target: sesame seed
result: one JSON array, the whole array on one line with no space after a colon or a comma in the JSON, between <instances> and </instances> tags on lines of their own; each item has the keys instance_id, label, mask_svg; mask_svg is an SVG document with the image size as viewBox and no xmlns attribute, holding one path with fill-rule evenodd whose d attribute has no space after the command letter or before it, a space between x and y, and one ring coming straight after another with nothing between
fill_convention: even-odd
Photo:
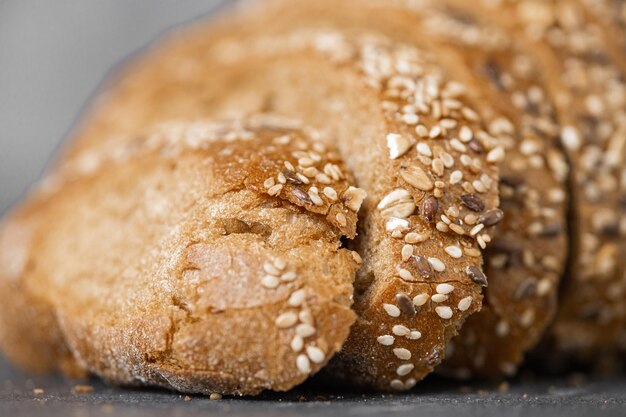
<instances>
[{"instance_id":1,"label":"sesame seed","mask_svg":"<svg viewBox=\"0 0 626 417\"><path fill-rule=\"evenodd\" d=\"M467 310L471 305L473 300L471 296L469 296L460 300L457 307L458 307L459 310L463 312Z\"/></svg>"},{"instance_id":2,"label":"sesame seed","mask_svg":"<svg viewBox=\"0 0 626 417\"><path fill-rule=\"evenodd\" d=\"M391 133L386 136L387 146L389 150L389 155L391 159L396 159L403 155L408 151L411 146L411 141L405 137L401 135L395 133Z\"/></svg>"},{"instance_id":3,"label":"sesame seed","mask_svg":"<svg viewBox=\"0 0 626 417\"><path fill-rule=\"evenodd\" d=\"M310 167L314 165L315 163L316 162L312 159L308 157L304 157L299 159L298 158L298 162L299 166L304 167Z\"/></svg>"},{"instance_id":4,"label":"sesame seed","mask_svg":"<svg viewBox=\"0 0 626 417\"><path fill-rule=\"evenodd\" d=\"M401 252L402 260L405 261L409 260L409 259L413 254L414 248L412 245L408 244L407 244L403 246Z\"/></svg>"},{"instance_id":5,"label":"sesame seed","mask_svg":"<svg viewBox=\"0 0 626 417\"><path fill-rule=\"evenodd\" d=\"M317 192L310 189L308 193L309 197L313 203L314 204L317 206L321 206L325 203L323 201L317 193Z\"/></svg>"},{"instance_id":6,"label":"sesame seed","mask_svg":"<svg viewBox=\"0 0 626 417\"><path fill-rule=\"evenodd\" d=\"M446 306L439 306L435 308L435 310L439 317L443 319L449 319L452 317L453 313L450 307Z\"/></svg>"},{"instance_id":7,"label":"sesame seed","mask_svg":"<svg viewBox=\"0 0 626 417\"><path fill-rule=\"evenodd\" d=\"M463 174L461 171L457 170L453 172L452 172L450 176L449 183L453 185L458 183L462 181L463 179Z\"/></svg>"},{"instance_id":8,"label":"sesame seed","mask_svg":"<svg viewBox=\"0 0 626 417\"><path fill-rule=\"evenodd\" d=\"M417 340L421 338L422 336L421 332L414 330L415 331L411 331L408 335L407 338L413 340Z\"/></svg>"},{"instance_id":9,"label":"sesame seed","mask_svg":"<svg viewBox=\"0 0 626 417\"><path fill-rule=\"evenodd\" d=\"M269 178L265 180L263 184L264 186L264 188L268 189L275 185L275 181L274 178Z\"/></svg>"},{"instance_id":10,"label":"sesame seed","mask_svg":"<svg viewBox=\"0 0 626 417\"><path fill-rule=\"evenodd\" d=\"M575 151L579 150L582 144L579 134L575 127L569 126L563 126L561 134L561 140L566 149L570 151Z\"/></svg>"},{"instance_id":11,"label":"sesame seed","mask_svg":"<svg viewBox=\"0 0 626 417\"><path fill-rule=\"evenodd\" d=\"M329 184L332 182L330 178L326 174L322 173L318 173L315 178L316 180L317 181L322 184Z\"/></svg>"},{"instance_id":12,"label":"sesame seed","mask_svg":"<svg viewBox=\"0 0 626 417\"><path fill-rule=\"evenodd\" d=\"M450 143L451 148L459 152L465 153L467 150L466 146L460 141L457 139L455 138L451 140Z\"/></svg>"},{"instance_id":13,"label":"sesame seed","mask_svg":"<svg viewBox=\"0 0 626 417\"><path fill-rule=\"evenodd\" d=\"M401 116L402 121L408 125L415 125L419 122L419 118L416 114L412 113L406 113Z\"/></svg>"},{"instance_id":14,"label":"sesame seed","mask_svg":"<svg viewBox=\"0 0 626 417\"><path fill-rule=\"evenodd\" d=\"M268 274L276 276L278 276L280 275L280 271L274 264L269 262L265 262L263 266L264 271Z\"/></svg>"},{"instance_id":15,"label":"sesame seed","mask_svg":"<svg viewBox=\"0 0 626 417\"><path fill-rule=\"evenodd\" d=\"M394 305L390 304L383 304L383 307L389 316L394 317L399 317L400 315L400 311L398 307Z\"/></svg>"},{"instance_id":16,"label":"sesame seed","mask_svg":"<svg viewBox=\"0 0 626 417\"><path fill-rule=\"evenodd\" d=\"M504 160L505 156L505 151L503 147L499 146L497 146L488 153L486 158L487 162L495 164L501 163Z\"/></svg>"},{"instance_id":17,"label":"sesame seed","mask_svg":"<svg viewBox=\"0 0 626 417\"><path fill-rule=\"evenodd\" d=\"M446 301L448 298L448 296L443 294L434 294L433 296L432 294L431 300L436 303L440 303Z\"/></svg>"},{"instance_id":18,"label":"sesame seed","mask_svg":"<svg viewBox=\"0 0 626 417\"><path fill-rule=\"evenodd\" d=\"M395 379L390 382L390 387L395 390L404 390L404 384L401 380L397 379Z\"/></svg>"},{"instance_id":19,"label":"sesame seed","mask_svg":"<svg viewBox=\"0 0 626 417\"><path fill-rule=\"evenodd\" d=\"M455 287L453 285L445 283L441 283L443 284L438 284L436 288L436 291L441 294L448 294L454 291Z\"/></svg>"},{"instance_id":20,"label":"sesame seed","mask_svg":"<svg viewBox=\"0 0 626 417\"><path fill-rule=\"evenodd\" d=\"M330 200L335 201L338 199L337 193L334 188L329 187L325 187L323 190L324 195L330 199Z\"/></svg>"},{"instance_id":21,"label":"sesame seed","mask_svg":"<svg viewBox=\"0 0 626 417\"><path fill-rule=\"evenodd\" d=\"M464 229L459 225L453 223L448 226L450 230L451 230L457 234L460 235L464 235L465 233Z\"/></svg>"},{"instance_id":22,"label":"sesame seed","mask_svg":"<svg viewBox=\"0 0 626 417\"><path fill-rule=\"evenodd\" d=\"M389 335L378 336L377 341L378 343L385 346L390 346L394 344L395 339L393 336Z\"/></svg>"},{"instance_id":23,"label":"sesame seed","mask_svg":"<svg viewBox=\"0 0 626 417\"><path fill-rule=\"evenodd\" d=\"M283 188L283 185L281 184L276 184L268 189L268 191L267 191L270 196L275 196L279 195Z\"/></svg>"},{"instance_id":24,"label":"sesame seed","mask_svg":"<svg viewBox=\"0 0 626 417\"><path fill-rule=\"evenodd\" d=\"M438 125L431 128L428 135L430 137L428 138L434 139L441 135L442 134L442 130L440 126L439 127Z\"/></svg>"},{"instance_id":25,"label":"sesame seed","mask_svg":"<svg viewBox=\"0 0 626 417\"><path fill-rule=\"evenodd\" d=\"M342 213L337 213L335 217L337 221L341 226L345 227L347 224L347 220L346 216Z\"/></svg>"},{"instance_id":26,"label":"sesame seed","mask_svg":"<svg viewBox=\"0 0 626 417\"><path fill-rule=\"evenodd\" d=\"M437 258L431 257L427 259L429 260L428 261L434 270L438 272L442 272L445 271L446 267L444 263L440 260Z\"/></svg>"},{"instance_id":27,"label":"sesame seed","mask_svg":"<svg viewBox=\"0 0 626 417\"><path fill-rule=\"evenodd\" d=\"M394 325L392 329L392 332L397 336L405 336L409 334L410 333L410 329L405 326L401 325Z\"/></svg>"},{"instance_id":28,"label":"sesame seed","mask_svg":"<svg viewBox=\"0 0 626 417\"><path fill-rule=\"evenodd\" d=\"M422 293L417 295L413 298L413 304L418 307L422 306L423 305L428 301L429 297L430 296L426 293Z\"/></svg>"},{"instance_id":29,"label":"sesame seed","mask_svg":"<svg viewBox=\"0 0 626 417\"><path fill-rule=\"evenodd\" d=\"M355 251L351 251L351 254L355 262L360 265L363 261L362 258L359 253Z\"/></svg>"},{"instance_id":30,"label":"sesame seed","mask_svg":"<svg viewBox=\"0 0 626 417\"><path fill-rule=\"evenodd\" d=\"M304 289L299 289L301 290L294 291L291 295L288 301L288 305L292 306L293 307L297 307L301 305L304 301L306 297L306 290Z\"/></svg>"},{"instance_id":31,"label":"sesame seed","mask_svg":"<svg viewBox=\"0 0 626 417\"><path fill-rule=\"evenodd\" d=\"M283 173L279 173L277 176L278 182L282 184L284 184L288 181Z\"/></svg>"},{"instance_id":32,"label":"sesame seed","mask_svg":"<svg viewBox=\"0 0 626 417\"><path fill-rule=\"evenodd\" d=\"M408 378L410 379L407 379L404 385L404 388L408 390L412 388L416 385L417 381L417 380L413 378Z\"/></svg>"},{"instance_id":33,"label":"sesame seed","mask_svg":"<svg viewBox=\"0 0 626 417\"><path fill-rule=\"evenodd\" d=\"M497 323L496 328L496 334L500 337L504 337L508 335L509 333L509 324L505 321L501 321Z\"/></svg>"},{"instance_id":34,"label":"sesame seed","mask_svg":"<svg viewBox=\"0 0 626 417\"><path fill-rule=\"evenodd\" d=\"M281 275L280 279L284 282L289 282L294 281L297 277L296 273L292 271L290 271Z\"/></svg>"},{"instance_id":35,"label":"sesame seed","mask_svg":"<svg viewBox=\"0 0 626 417\"><path fill-rule=\"evenodd\" d=\"M412 354L411 353L408 349L402 348L394 348L393 351L394 355L398 358L402 360L407 360L411 359Z\"/></svg>"},{"instance_id":36,"label":"sesame seed","mask_svg":"<svg viewBox=\"0 0 626 417\"><path fill-rule=\"evenodd\" d=\"M308 346L307 348L306 346L306 351L307 355L312 362L318 364L322 363L325 359L325 355L323 351L317 347L313 346Z\"/></svg>"},{"instance_id":37,"label":"sesame seed","mask_svg":"<svg viewBox=\"0 0 626 417\"><path fill-rule=\"evenodd\" d=\"M415 129L416 133L419 137L424 138L428 136L428 129L423 125L417 125Z\"/></svg>"},{"instance_id":38,"label":"sesame seed","mask_svg":"<svg viewBox=\"0 0 626 417\"><path fill-rule=\"evenodd\" d=\"M462 257L463 253L461 249L457 246L449 246L445 248L446 253L451 257L457 259Z\"/></svg>"},{"instance_id":39,"label":"sesame seed","mask_svg":"<svg viewBox=\"0 0 626 417\"><path fill-rule=\"evenodd\" d=\"M426 241L429 237L425 234L420 234L413 232L409 232L411 233L407 233L404 239L406 243L412 244L419 243Z\"/></svg>"},{"instance_id":40,"label":"sesame seed","mask_svg":"<svg viewBox=\"0 0 626 417\"><path fill-rule=\"evenodd\" d=\"M403 280L410 281L415 281L415 279L411 272L406 269L402 268L398 270L399 277L403 279Z\"/></svg>"},{"instance_id":41,"label":"sesame seed","mask_svg":"<svg viewBox=\"0 0 626 417\"><path fill-rule=\"evenodd\" d=\"M295 167L290 163L292 162L286 161L285 160L284 165L287 170L292 172L295 171Z\"/></svg>"},{"instance_id":42,"label":"sesame seed","mask_svg":"<svg viewBox=\"0 0 626 417\"><path fill-rule=\"evenodd\" d=\"M416 147L418 153L425 156L430 157L433 155L432 151L430 147L427 143L423 142L419 142Z\"/></svg>"},{"instance_id":43,"label":"sesame seed","mask_svg":"<svg viewBox=\"0 0 626 417\"><path fill-rule=\"evenodd\" d=\"M407 375L414 369L414 365L412 364L402 364L404 365L400 365L397 369L396 372L399 376L403 376Z\"/></svg>"},{"instance_id":44,"label":"sesame seed","mask_svg":"<svg viewBox=\"0 0 626 417\"><path fill-rule=\"evenodd\" d=\"M300 181L304 184L309 184L310 182L310 180L304 175L300 173L296 173L296 175Z\"/></svg>"},{"instance_id":45,"label":"sesame seed","mask_svg":"<svg viewBox=\"0 0 626 417\"><path fill-rule=\"evenodd\" d=\"M290 343L290 346L293 352L297 353L301 351L303 349L304 343L303 338L297 335L295 336L294 336Z\"/></svg>"},{"instance_id":46,"label":"sesame seed","mask_svg":"<svg viewBox=\"0 0 626 417\"><path fill-rule=\"evenodd\" d=\"M408 230L409 228L409 223L407 220L393 217L386 222L386 230L390 232L394 231L403 230Z\"/></svg>"},{"instance_id":47,"label":"sesame seed","mask_svg":"<svg viewBox=\"0 0 626 417\"><path fill-rule=\"evenodd\" d=\"M298 315L299 318L301 322L306 324L313 325L313 318L311 312L307 309L303 309Z\"/></svg>"},{"instance_id":48,"label":"sesame seed","mask_svg":"<svg viewBox=\"0 0 626 417\"><path fill-rule=\"evenodd\" d=\"M265 275L261 280L261 282L262 286L268 289L274 289L278 287L280 283L280 280L276 277L272 275Z\"/></svg>"},{"instance_id":49,"label":"sesame seed","mask_svg":"<svg viewBox=\"0 0 626 417\"><path fill-rule=\"evenodd\" d=\"M436 158L432 160L431 167L433 172L436 176L441 177L444 175L445 171L445 165L444 165L442 160L438 158ZM435 182L435 186L439 188L444 188L440 186L437 186L437 184L442 182Z\"/></svg>"},{"instance_id":50,"label":"sesame seed","mask_svg":"<svg viewBox=\"0 0 626 417\"><path fill-rule=\"evenodd\" d=\"M478 224L471 229L470 232L470 236L475 236L484 229L485 225L481 223L482 224Z\"/></svg>"},{"instance_id":51,"label":"sesame seed","mask_svg":"<svg viewBox=\"0 0 626 417\"><path fill-rule=\"evenodd\" d=\"M459 134L460 139L464 142L468 142L473 138L473 134L472 130L468 127L463 125L460 129Z\"/></svg>"},{"instance_id":52,"label":"sesame seed","mask_svg":"<svg viewBox=\"0 0 626 417\"><path fill-rule=\"evenodd\" d=\"M276 318L275 323L279 328L287 328L291 327L296 324L298 318L296 314L292 312L287 312L280 315Z\"/></svg>"},{"instance_id":53,"label":"sesame seed","mask_svg":"<svg viewBox=\"0 0 626 417\"><path fill-rule=\"evenodd\" d=\"M302 337L303 338L309 337L315 334L316 333L316 329L311 325L306 323L301 323L296 326L296 334Z\"/></svg>"},{"instance_id":54,"label":"sesame seed","mask_svg":"<svg viewBox=\"0 0 626 417\"><path fill-rule=\"evenodd\" d=\"M302 354L298 355L298 356L296 360L296 365L298 370L303 374L308 374L311 372L310 361L309 359L306 355Z\"/></svg>"}]
</instances>

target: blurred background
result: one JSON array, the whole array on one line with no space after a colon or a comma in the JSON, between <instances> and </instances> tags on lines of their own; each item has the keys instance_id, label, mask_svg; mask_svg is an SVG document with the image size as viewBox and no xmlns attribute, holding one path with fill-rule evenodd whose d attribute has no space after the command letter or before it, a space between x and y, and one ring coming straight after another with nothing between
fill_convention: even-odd
<instances>
[{"instance_id":1,"label":"blurred background","mask_svg":"<svg viewBox=\"0 0 626 417\"><path fill-rule=\"evenodd\" d=\"M209 13L229 0L109 0L103 1L65 0L0 0L0 214L5 212L39 177L79 115L80 111L112 68L138 51L168 29Z\"/></svg>"}]
</instances>

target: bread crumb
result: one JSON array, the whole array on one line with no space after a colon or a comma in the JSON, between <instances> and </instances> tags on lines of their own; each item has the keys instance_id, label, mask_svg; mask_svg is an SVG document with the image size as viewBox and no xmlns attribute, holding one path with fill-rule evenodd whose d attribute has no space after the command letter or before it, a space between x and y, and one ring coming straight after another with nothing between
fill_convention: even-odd
<instances>
[{"instance_id":1,"label":"bread crumb","mask_svg":"<svg viewBox=\"0 0 626 417\"><path fill-rule=\"evenodd\" d=\"M503 382L498 386L498 392L503 393L504 393L508 392L510 388L510 385L507 381Z\"/></svg>"},{"instance_id":2,"label":"bread crumb","mask_svg":"<svg viewBox=\"0 0 626 417\"><path fill-rule=\"evenodd\" d=\"M94 390L93 386L87 385L77 385L73 387L72 391L75 393L89 393L93 391Z\"/></svg>"},{"instance_id":3,"label":"bread crumb","mask_svg":"<svg viewBox=\"0 0 626 417\"><path fill-rule=\"evenodd\" d=\"M34 390L32 391L34 395L42 395L46 392L44 390L39 388L34 388L36 389L32 389Z\"/></svg>"},{"instance_id":4,"label":"bread crumb","mask_svg":"<svg viewBox=\"0 0 626 417\"><path fill-rule=\"evenodd\" d=\"M220 400L222 399L222 395L218 393L211 393L209 398L211 399L209 400Z\"/></svg>"}]
</instances>

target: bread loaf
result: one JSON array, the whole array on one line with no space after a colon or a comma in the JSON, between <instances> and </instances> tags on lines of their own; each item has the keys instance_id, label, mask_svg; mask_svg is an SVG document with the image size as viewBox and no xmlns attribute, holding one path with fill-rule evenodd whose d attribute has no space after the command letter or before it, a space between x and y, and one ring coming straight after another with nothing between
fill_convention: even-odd
<instances>
[{"instance_id":1,"label":"bread loaf","mask_svg":"<svg viewBox=\"0 0 626 417\"><path fill-rule=\"evenodd\" d=\"M357 213L364 194L352 185L350 177L335 153L292 126L268 124L263 119L241 123L174 122L165 124L149 135L114 141L63 162L27 204L39 204L35 212L20 211L3 226L2 242L15 235L15 227L31 233L3 258L1 283L16 287L10 292L2 292L2 317L7 315L5 300L23 296L28 307L41 314L36 325L50 323L48 330L20 326L21 322L3 320L2 329L4 350L22 363L41 369L55 368L58 360L68 360L68 349L75 366L117 384L161 386L187 392L243 394L255 394L264 389L287 390L319 370L342 345L355 318L351 309L353 281L358 257L341 247L340 236L354 237ZM32 230L24 229L25 218L36 215L38 220ZM9 275L11 256L17 253L22 259ZM325 172L322 182L310 171Z\"/></svg>"}]
</instances>

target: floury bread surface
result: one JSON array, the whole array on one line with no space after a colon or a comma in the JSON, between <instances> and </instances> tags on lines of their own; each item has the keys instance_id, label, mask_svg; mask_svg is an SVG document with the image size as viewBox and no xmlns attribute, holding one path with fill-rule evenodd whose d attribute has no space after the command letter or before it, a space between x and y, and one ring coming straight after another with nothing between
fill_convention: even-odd
<instances>
[{"instance_id":1,"label":"floury bread surface","mask_svg":"<svg viewBox=\"0 0 626 417\"><path fill-rule=\"evenodd\" d=\"M287 390L319 370L342 345L355 318L352 309L352 284L359 257L341 247L340 236L354 237L357 213L365 194L351 185L350 176L335 153L297 129L260 118L244 123L171 122L134 141L121 140L66 160L2 226L1 324L0 331L3 350L16 362L30 369L91 372L115 384L161 386L187 392L242 394L255 394L265 389Z\"/></svg>"}]
</instances>

